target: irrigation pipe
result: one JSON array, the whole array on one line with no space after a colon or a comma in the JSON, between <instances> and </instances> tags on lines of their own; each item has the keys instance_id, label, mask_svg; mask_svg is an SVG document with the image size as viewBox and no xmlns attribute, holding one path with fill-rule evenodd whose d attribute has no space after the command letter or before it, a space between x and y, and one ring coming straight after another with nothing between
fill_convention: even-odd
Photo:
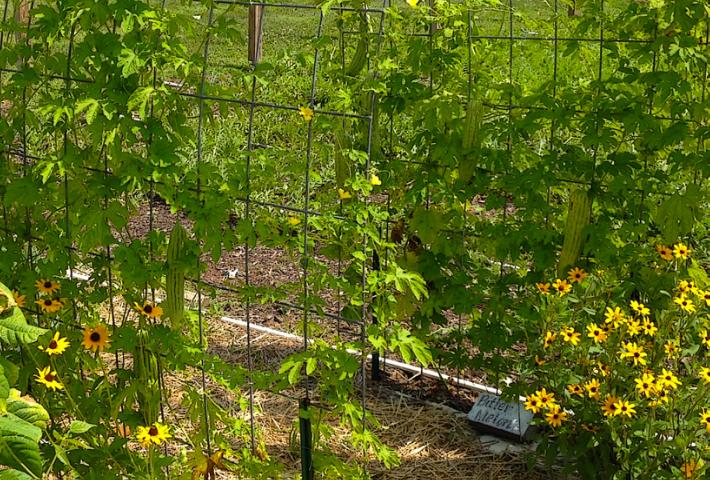
<instances>
[{"instance_id":1,"label":"irrigation pipe","mask_svg":"<svg viewBox=\"0 0 710 480\"><path fill-rule=\"evenodd\" d=\"M496 395L500 395L500 389L441 373L431 369L423 368L417 366L394 360L381 358L380 360L384 365L388 366L412 373L419 374L425 377L442 380L450 383L458 387L464 388L481 393L487 393ZM248 327L256 331L296 341L303 342L302 336L263 326L257 324L251 323ZM248 324L244 321L222 315L221 319L223 322L238 326L246 329ZM359 356L362 352L352 349L345 350L352 355ZM309 339L309 343L313 343L314 339ZM367 359L371 360L371 355L367 355Z\"/></svg>"}]
</instances>

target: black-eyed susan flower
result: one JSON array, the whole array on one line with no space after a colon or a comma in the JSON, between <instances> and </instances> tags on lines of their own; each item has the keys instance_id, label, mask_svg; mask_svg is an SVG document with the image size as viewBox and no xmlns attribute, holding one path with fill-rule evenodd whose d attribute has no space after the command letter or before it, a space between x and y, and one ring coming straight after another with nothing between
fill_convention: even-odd
<instances>
[{"instance_id":1,"label":"black-eyed susan flower","mask_svg":"<svg viewBox=\"0 0 710 480\"><path fill-rule=\"evenodd\" d=\"M552 285L548 282L546 283L536 283L536 286L539 292L544 295L548 295L550 291L550 286Z\"/></svg>"},{"instance_id":2,"label":"black-eyed susan flower","mask_svg":"<svg viewBox=\"0 0 710 480\"><path fill-rule=\"evenodd\" d=\"M372 173L370 177L369 182L372 186L380 186L382 183L381 179L374 173Z\"/></svg>"},{"instance_id":3,"label":"black-eyed susan flower","mask_svg":"<svg viewBox=\"0 0 710 480\"><path fill-rule=\"evenodd\" d=\"M695 295L698 295L700 291L695 284L695 281L691 281L683 280L678 283L677 289L680 294L687 294L691 293Z\"/></svg>"},{"instance_id":4,"label":"black-eyed susan flower","mask_svg":"<svg viewBox=\"0 0 710 480\"><path fill-rule=\"evenodd\" d=\"M656 392L655 399L650 402L650 406L655 407L665 404L669 403L670 397L667 389L664 389L659 386L657 380L656 385Z\"/></svg>"},{"instance_id":5,"label":"black-eyed susan flower","mask_svg":"<svg viewBox=\"0 0 710 480\"><path fill-rule=\"evenodd\" d=\"M595 426L587 423L582 423L580 426L582 429L591 433L597 433L599 429Z\"/></svg>"},{"instance_id":6,"label":"black-eyed susan flower","mask_svg":"<svg viewBox=\"0 0 710 480\"><path fill-rule=\"evenodd\" d=\"M595 367L594 372L599 374L603 377L608 377L611 372L611 370L609 366L602 363L602 362L598 361L597 364L596 369Z\"/></svg>"},{"instance_id":7,"label":"black-eyed susan flower","mask_svg":"<svg viewBox=\"0 0 710 480\"><path fill-rule=\"evenodd\" d=\"M44 313L55 313L63 308L63 303L59 300L50 298L46 297L48 298L40 299L35 302Z\"/></svg>"},{"instance_id":8,"label":"black-eyed susan flower","mask_svg":"<svg viewBox=\"0 0 710 480\"><path fill-rule=\"evenodd\" d=\"M582 385L577 383L575 384L568 384L566 388L570 395L576 395L582 397L584 396L584 389Z\"/></svg>"},{"instance_id":9,"label":"black-eyed susan flower","mask_svg":"<svg viewBox=\"0 0 710 480\"><path fill-rule=\"evenodd\" d=\"M536 356L535 354L534 361L537 366L541 366L545 365L546 361L545 362L544 358L540 358L537 354Z\"/></svg>"},{"instance_id":10,"label":"black-eyed susan flower","mask_svg":"<svg viewBox=\"0 0 710 480\"><path fill-rule=\"evenodd\" d=\"M707 329L703 329L699 334L699 336L702 342L705 346L710 348L710 334Z\"/></svg>"},{"instance_id":11,"label":"black-eyed susan flower","mask_svg":"<svg viewBox=\"0 0 710 480\"><path fill-rule=\"evenodd\" d=\"M617 408L616 405L620 400L620 399L616 397L611 395L607 395L604 403L601 408L604 416L609 417L615 416Z\"/></svg>"},{"instance_id":12,"label":"black-eyed susan flower","mask_svg":"<svg viewBox=\"0 0 710 480\"><path fill-rule=\"evenodd\" d=\"M710 368L706 367L701 367L699 374L700 377L702 381L706 384L710 384Z\"/></svg>"},{"instance_id":13,"label":"black-eyed susan flower","mask_svg":"<svg viewBox=\"0 0 710 480\"><path fill-rule=\"evenodd\" d=\"M552 288L557 292L560 297L564 296L572 290L572 286L566 280L560 279L556 279L553 283Z\"/></svg>"},{"instance_id":14,"label":"black-eyed susan flower","mask_svg":"<svg viewBox=\"0 0 710 480\"><path fill-rule=\"evenodd\" d=\"M636 404L621 399L615 403L616 410L614 415L621 416L632 417L636 412L635 408Z\"/></svg>"},{"instance_id":15,"label":"black-eyed susan flower","mask_svg":"<svg viewBox=\"0 0 710 480\"><path fill-rule=\"evenodd\" d=\"M700 414L700 419L701 424L705 427L707 432L710 433L710 413L707 409L703 409L701 413Z\"/></svg>"},{"instance_id":16,"label":"black-eyed susan flower","mask_svg":"<svg viewBox=\"0 0 710 480\"><path fill-rule=\"evenodd\" d=\"M313 119L314 115L314 113L313 109L307 106L301 106L299 109L299 113L303 119L307 122L309 122Z\"/></svg>"},{"instance_id":17,"label":"black-eyed susan flower","mask_svg":"<svg viewBox=\"0 0 710 480\"><path fill-rule=\"evenodd\" d=\"M535 392L535 396L539 399L541 406L546 409L552 408L557 405L555 398L555 394L553 392L549 392L544 388L543 388Z\"/></svg>"},{"instance_id":18,"label":"black-eyed susan flower","mask_svg":"<svg viewBox=\"0 0 710 480\"><path fill-rule=\"evenodd\" d=\"M704 291L699 291L699 293L698 294L701 299L704 300L707 306L710 306L710 290L706 290Z\"/></svg>"},{"instance_id":19,"label":"black-eyed susan flower","mask_svg":"<svg viewBox=\"0 0 710 480\"><path fill-rule=\"evenodd\" d=\"M625 315L619 306L613 308L609 307L606 308L605 317L605 322L613 324L614 328L617 328L625 322Z\"/></svg>"},{"instance_id":20,"label":"black-eyed susan flower","mask_svg":"<svg viewBox=\"0 0 710 480\"><path fill-rule=\"evenodd\" d=\"M670 371L664 368L663 368L661 373L658 377L658 382L664 389L666 388L672 390L677 389L681 384L678 378Z\"/></svg>"},{"instance_id":21,"label":"black-eyed susan flower","mask_svg":"<svg viewBox=\"0 0 710 480\"><path fill-rule=\"evenodd\" d=\"M633 311L643 316L647 316L650 315L650 309L643 304L633 299L630 303L630 307L631 307Z\"/></svg>"},{"instance_id":22,"label":"black-eyed susan flower","mask_svg":"<svg viewBox=\"0 0 710 480\"><path fill-rule=\"evenodd\" d=\"M136 433L136 439L140 442L142 446L146 448L152 445L159 445L171 437L168 427L157 422L149 426L138 426Z\"/></svg>"},{"instance_id":23,"label":"black-eyed susan flower","mask_svg":"<svg viewBox=\"0 0 710 480\"><path fill-rule=\"evenodd\" d=\"M577 267L574 268L569 270L568 273L568 279L572 282L581 283L588 275L584 270Z\"/></svg>"},{"instance_id":24,"label":"black-eyed susan flower","mask_svg":"<svg viewBox=\"0 0 710 480\"><path fill-rule=\"evenodd\" d=\"M568 418L568 414L562 410L559 406L555 405L555 406L550 408L545 417L548 424L555 428L561 426L563 422Z\"/></svg>"},{"instance_id":25,"label":"black-eyed susan flower","mask_svg":"<svg viewBox=\"0 0 710 480\"><path fill-rule=\"evenodd\" d=\"M605 341L608 337L606 332L595 323L587 325L587 337L593 339L595 343L601 343Z\"/></svg>"},{"instance_id":26,"label":"black-eyed susan flower","mask_svg":"<svg viewBox=\"0 0 710 480\"><path fill-rule=\"evenodd\" d=\"M627 327L626 332L629 336L635 336L640 334L642 330L642 327L641 322L635 319L629 319L626 323Z\"/></svg>"},{"instance_id":27,"label":"black-eyed susan flower","mask_svg":"<svg viewBox=\"0 0 710 480\"><path fill-rule=\"evenodd\" d=\"M51 367L48 366L42 369L37 368L37 373L35 377L36 380L44 385L48 388L52 390L60 390L64 388L60 381L58 379L56 371L52 371Z\"/></svg>"},{"instance_id":28,"label":"black-eyed susan flower","mask_svg":"<svg viewBox=\"0 0 710 480\"><path fill-rule=\"evenodd\" d=\"M547 331L545 336L544 343L544 348L547 349L550 347L555 340L557 336L556 334L550 331Z\"/></svg>"},{"instance_id":29,"label":"black-eyed susan flower","mask_svg":"<svg viewBox=\"0 0 710 480\"><path fill-rule=\"evenodd\" d=\"M642 395L646 397L650 397L656 393L655 376L651 373L645 373L639 378L635 379L636 386L636 390Z\"/></svg>"},{"instance_id":30,"label":"black-eyed susan flower","mask_svg":"<svg viewBox=\"0 0 710 480\"><path fill-rule=\"evenodd\" d=\"M406 0L408 5L413 8L415 8L418 6L419 0Z\"/></svg>"},{"instance_id":31,"label":"black-eyed susan flower","mask_svg":"<svg viewBox=\"0 0 710 480\"><path fill-rule=\"evenodd\" d=\"M658 329L654 322L647 319L645 319L642 324L641 327L643 331L643 333L649 336L654 336L658 330Z\"/></svg>"},{"instance_id":32,"label":"black-eyed susan flower","mask_svg":"<svg viewBox=\"0 0 710 480\"><path fill-rule=\"evenodd\" d=\"M54 335L50 340L46 346L39 346L38 348L43 351L49 355L59 355L63 353L70 345L69 341L65 338L60 336L60 332L56 331Z\"/></svg>"},{"instance_id":33,"label":"black-eyed susan flower","mask_svg":"<svg viewBox=\"0 0 710 480\"><path fill-rule=\"evenodd\" d=\"M162 308L156 305L147 302L142 305L137 303L134 304L137 311L143 315L149 318L154 318L159 319L163 314Z\"/></svg>"},{"instance_id":34,"label":"black-eyed susan flower","mask_svg":"<svg viewBox=\"0 0 710 480\"><path fill-rule=\"evenodd\" d=\"M693 301L685 295L681 294L680 296L674 298L674 303L680 306L683 311L687 313L694 313L696 310L696 308Z\"/></svg>"},{"instance_id":35,"label":"black-eyed susan flower","mask_svg":"<svg viewBox=\"0 0 710 480\"><path fill-rule=\"evenodd\" d=\"M574 327L564 327L560 334L562 338L565 342L570 343L575 346L580 342L581 334L575 331Z\"/></svg>"},{"instance_id":36,"label":"black-eyed susan flower","mask_svg":"<svg viewBox=\"0 0 710 480\"><path fill-rule=\"evenodd\" d=\"M541 404L539 397L535 394L526 396L524 404L524 408L530 411L535 414L539 412L543 407L542 402Z\"/></svg>"},{"instance_id":37,"label":"black-eyed susan flower","mask_svg":"<svg viewBox=\"0 0 710 480\"><path fill-rule=\"evenodd\" d=\"M102 324L94 327L85 327L83 334L83 339L82 344L85 349L95 351L103 351L110 343L108 330Z\"/></svg>"},{"instance_id":38,"label":"black-eyed susan flower","mask_svg":"<svg viewBox=\"0 0 710 480\"><path fill-rule=\"evenodd\" d=\"M693 250L689 247L682 243L677 243L673 248L673 253L676 258L683 260L687 260Z\"/></svg>"},{"instance_id":39,"label":"black-eyed susan flower","mask_svg":"<svg viewBox=\"0 0 710 480\"><path fill-rule=\"evenodd\" d=\"M48 279L40 279L35 282L35 285L39 293L43 295L51 295L58 291L59 291L60 287L59 283Z\"/></svg>"},{"instance_id":40,"label":"black-eyed susan flower","mask_svg":"<svg viewBox=\"0 0 710 480\"><path fill-rule=\"evenodd\" d=\"M625 342L623 346L623 350L620 354L620 359L625 359L627 358L632 360L635 366L640 365L646 365L646 357L647 355L644 351L643 347L634 342Z\"/></svg>"},{"instance_id":41,"label":"black-eyed susan flower","mask_svg":"<svg viewBox=\"0 0 710 480\"><path fill-rule=\"evenodd\" d=\"M592 379L584 385L586 391L589 397L597 400L600 396L600 389L601 385L597 379Z\"/></svg>"},{"instance_id":42,"label":"black-eyed susan flower","mask_svg":"<svg viewBox=\"0 0 710 480\"><path fill-rule=\"evenodd\" d=\"M340 200L347 200L352 198L352 197L351 193L341 188L338 188L338 195Z\"/></svg>"},{"instance_id":43,"label":"black-eyed susan flower","mask_svg":"<svg viewBox=\"0 0 710 480\"><path fill-rule=\"evenodd\" d=\"M14 290L12 291L13 299L17 307L24 308L26 304L26 297L25 295L21 295L18 291Z\"/></svg>"},{"instance_id":44,"label":"black-eyed susan flower","mask_svg":"<svg viewBox=\"0 0 710 480\"><path fill-rule=\"evenodd\" d=\"M656 250L660 257L664 260L669 261L673 259L673 253L670 247L663 245L658 244L660 245L656 245Z\"/></svg>"},{"instance_id":45,"label":"black-eyed susan flower","mask_svg":"<svg viewBox=\"0 0 710 480\"><path fill-rule=\"evenodd\" d=\"M668 340L664 345L664 350L666 354L669 358L675 358L679 353L679 341L677 340Z\"/></svg>"}]
</instances>

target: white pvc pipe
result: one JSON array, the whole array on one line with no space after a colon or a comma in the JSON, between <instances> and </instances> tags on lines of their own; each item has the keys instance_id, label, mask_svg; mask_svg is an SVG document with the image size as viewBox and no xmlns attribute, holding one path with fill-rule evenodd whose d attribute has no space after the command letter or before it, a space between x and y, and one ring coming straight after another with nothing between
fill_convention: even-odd
<instances>
[{"instance_id":1,"label":"white pvc pipe","mask_svg":"<svg viewBox=\"0 0 710 480\"><path fill-rule=\"evenodd\" d=\"M500 395L501 391L496 388L437 372L437 371L389 359L379 359L383 364L389 366L412 373L419 374L425 377L444 380L460 387L479 392ZM280 337L302 342L304 340L302 336L297 335L252 323L249 328L259 332L271 334ZM221 320L227 323L235 325L243 328L247 328L247 322L222 315ZM347 349L348 353L359 356L361 352L351 349ZM371 360L371 355L367 355L367 359ZM309 340L310 344L314 340Z\"/></svg>"}]
</instances>

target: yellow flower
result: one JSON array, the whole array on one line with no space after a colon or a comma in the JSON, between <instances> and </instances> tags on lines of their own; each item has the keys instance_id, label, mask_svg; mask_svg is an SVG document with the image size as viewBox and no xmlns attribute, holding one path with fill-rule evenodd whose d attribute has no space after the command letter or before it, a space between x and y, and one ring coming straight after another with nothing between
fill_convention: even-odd
<instances>
[{"instance_id":1,"label":"yellow flower","mask_svg":"<svg viewBox=\"0 0 710 480\"><path fill-rule=\"evenodd\" d=\"M38 300L35 302L44 313L54 313L58 311L63 307L63 303L57 299L46 298L42 300Z\"/></svg>"},{"instance_id":2,"label":"yellow flower","mask_svg":"<svg viewBox=\"0 0 710 480\"><path fill-rule=\"evenodd\" d=\"M592 338L595 343L601 343L607 339L607 333L602 330L596 323L591 323L593 324L587 325L587 331L588 329L587 337Z\"/></svg>"},{"instance_id":3,"label":"yellow flower","mask_svg":"<svg viewBox=\"0 0 710 480\"><path fill-rule=\"evenodd\" d=\"M620 357L622 359L629 358L633 360L634 365L646 365L646 359L644 358L648 355L644 352L643 347L634 342L624 342L624 351L621 352Z\"/></svg>"},{"instance_id":4,"label":"yellow flower","mask_svg":"<svg viewBox=\"0 0 710 480\"><path fill-rule=\"evenodd\" d=\"M627 321L627 328L626 332L631 336L635 336L639 334L641 331L641 324L638 320L634 319L630 319L628 320Z\"/></svg>"},{"instance_id":5,"label":"yellow flower","mask_svg":"<svg viewBox=\"0 0 710 480\"><path fill-rule=\"evenodd\" d=\"M574 327L566 327L562 330L561 335L564 341L570 343L575 346L580 342L581 334L575 331Z\"/></svg>"},{"instance_id":6,"label":"yellow flower","mask_svg":"<svg viewBox=\"0 0 710 480\"><path fill-rule=\"evenodd\" d=\"M607 377L610 373L610 367L606 365L605 366L602 362L598 361L597 364L597 368L594 369L595 373L599 373L603 377Z\"/></svg>"},{"instance_id":7,"label":"yellow flower","mask_svg":"<svg viewBox=\"0 0 710 480\"><path fill-rule=\"evenodd\" d=\"M615 409L616 407L615 415L620 416L622 415L628 417L632 417L636 412L635 408L635 404L620 399L619 401L615 403Z\"/></svg>"},{"instance_id":8,"label":"yellow flower","mask_svg":"<svg viewBox=\"0 0 710 480\"><path fill-rule=\"evenodd\" d=\"M600 395L600 384L598 380L593 379L585 384L585 388L589 397L594 399L598 399Z\"/></svg>"},{"instance_id":9,"label":"yellow flower","mask_svg":"<svg viewBox=\"0 0 710 480\"><path fill-rule=\"evenodd\" d=\"M549 294L550 286L551 286L549 282L547 283L536 283L536 286L538 290L541 294L547 295Z\"/></svg>"},{"instance_id":10,"label":"yellow flower","mask_svg":"<svg viewBox=\"0 0 710 480\"><path fill-rule=\"evenodd\" d=\"M40 383L44 384L48 388L52 390L60 390L64 388L62 384L58 380L56 371L52 371L51 367L48 366L42 369L37 368L37 373L35 379Z\"/></svg>"},{"instance_id":11,"label":"yellow flower","mask_svg":"<svg viewBox=\"0 0 710 480\"><path fill-rule=\"evenodd\" d=\"M684 260L687 260L689 256L692 251L689 247L682 243L679 243L673 246L673 253L676 258Z\"/></svg>"},{"instance_id":12,"label":"yellow flower","mask_svg":"<svg viewBox=\"0 0 710 480\"><path fill-rule=\"evenodd\" d=\"M292 215L289 215L287 220L290 225L295 226L301 223L301 219L296 216Z\"/></svg>"},{"instance_id":13,"label":"yellow flower","mask_svg":"<svg viewBox=\"0 0 710 480\"><path fill-rule=\"evenodd\" d=\"M568 416L567 412L562 411L559 406L555 405L556 406L550 408L546 415L546 419L547 423L553 427L557 427L561 426L562 422L566 420Z\"/></svg>"},{"instance_id":14,"label":"yellow flower","mask_svg":"<svg viewBox=\"0 0 710 480\"><path fill-rule=\"evenodd\" d=\"M605 316L605 322L613 324L614 328L618 328L622 324L623 324L625 320L625 316L620 307L616 307L612 309L612 308L607 306Z\"/></svg>"},{"instance_id":15,"label":"yellow flower","mask_svg":"<svg viewBox=\"0 0 710 480\"><path fill-rule=\"evenodd\" d=\"M156 305L147 302L142 305L135 303L134 306L140 313L150 318L154 318L158 319L162 316L163 312L162 308Z\"/></svg>"},{"instance_id":16,"label":"yellow flower","mask_svg":"<svg viewBox=\"0 0 710 480\"><path fill-rule=\"evenodd\" d=\"M639 378L635 379L636 386L636 390L641 394L647 397L652 396L656 391L655 378L653 374L649 373L645 373Z\"/></svg>"},{"instance_id":17,"label":"yellow flower","mask_svg":"<svg viewBox=\"0 0 710 480\"><path fill-rule=\"evenodd\" d=\"M382 184L381 180L376 174L372 173L369 181L372 186L379 186Z\"/></svg>"},{"instance_id":18,"label":"yellow flower","mask_svg":"<svg viewBox=\"0 0 710 480\"><path fill-rule=\"evenodd\" d=\"M659 386L657 380L656 385L656 399L650 402L650 406L655 407L660 405L669 403L670 397L669 399L668 391Z\"/></svg>"},{"instance_id":19,"label":"yellow flower","mask_svg":"<svg viewBox=\"0 0 710 480\"><path fill-rule=\"evenodd\" d=\"M314 115L314 110L309 107L305 106L301 106L299 109L299 113L303 118L306 122L310 122L313 119Z\"/></svg>"},{"instance_id":20,"label":"yellow flower","mask_svg":"<svg viewBox=\"0 0 710 480\"><path fill-rule=\"evenodd\" d=\"M588 275L584 270L577 267L574 268L569 270L568 273L568 277L571 282L574 282L581 283Z\"/></svg>"},{"instance_id":21,"label":"yellow flower","mask_svg":"<svg viewBox=\"0 0 710 480\"><path fill-rule=\"evenodd\" d=\"M701 423L704 427L705 426L707 432L710 433L710 412L706 409L702 409L704 410L700 413Z\"/></svg>"},{"instance_id":22,"label":"yellow flower","mask_svg":"<svg viewBox=\"0 0 710 480\"><path fill-rule=\"evenodd\" d=\"M616 405L620 399L614 396L607 395L604 403L602 406L602 411L605 417L610 417L616 415L617 408Z\"/></svg>"},{"instance_id":23,"label":"yellow flower","mask_svg":"<svg viewBox=\"0 0 710 480\"><path fill-rule=\"evenodd\" d=\"M550 331L547 331L545 336L544 343L544 347L545 349L549 348L556 338L556 334Z\"/></svg>"},{"instance_id":24,"label":"yellow flower","mask_svg":"<svg viewBox=\"0 0 710 480\"><path fill-rule=\"evenodd\" d=\"M558 293L560 297L561 297L568 293L572 290L572 286L565 280L560 279L556 279L552 286Z\"/></svg>"},{"instance_id":25,"label":"yellow flower","mask_svg":"<svg viewBox=\"0 0 710 480\"><path fill-rule=\"evenodd\" d=\"M171 437L168 427L157 422L149 426L138 426L136 434L136 439L140 442L142 446L147 448L153 444L155 445L159 445L166 440Z\"/></svg>"},{"instance_id":26,"label":"yellow flower","mask_svg":"<svg viewBox=\"0 0 710 480\"><path fill-rule=\"evenodd\" d=\"M664 344L664 348L666 355L670 358L674 358L678 355L679 351L678 344L678 340L669 340Z\"/></svg>"},{"instance_id":27,"label":"yellow flower","mask_svg":"<svg viewBox=\"0 0 710 480\"><path fill-rule=\"evenodd\" d=\"M646 335L650 336L654 336L658 330L657 326L651 321L647 319L645 319L642 325L643 331Z\"/></svg>"},{"instance_id":28,"label":"yellow flower","mask_svg":"<svg viewBox=\"0 0 710 480\"><path fill-rule=\"evenodd\" d=\"M644 304L639 302L633 299L630 303L631 308L636 312L644 316L646 316L650 315L650 309L645 306Z\"/></svg>"},{"instance_id":29,"label":"yellow flower","mask_svg":"<svg viewBox=\"0 0 710 480\"><path fill-rule=\"evenodd\" d=\"M682 310L688 313L693 313L697 310L692 300L686 297L685 294L682 294L678 297L674 298L674 302L680 306Z\"/></svg>"},{"instance_id":30,"label":"yellow flower","mask_svg":"<svg viewBox=\"0 0 710 480\"><path fill-rule=\"evenodd\" d=\"M584 396L584 389L581 384L570 384L566 387L570 395Z\"/></svg>"},{"instance_id":31,"label":"yellow flower","mask_svg":"<svg viewBox=\"0 0 710 480\"><path fill-rule=\"evenodd\" d=\"M110 343L108 330L104 326L100 325L95 327L86 327L83 332L83 340L82 344L85 349L95 351L103 351L106 346Z\"/></svg>"},{"instance_id":32,"label":"yellow flower","mask_svg":"<svg viewBox=\"0 0 710 480\"><path fill-rule=\"evenodd\" d=\"M672 250L668 247L664 245L656 245L656 250L661 258L664 260L668 261L672 260L673 256L673 254Z\"/></svg>"},{"instance_id":33,"label":"yellow flower","mask_svg":"<svg viewBox=\"0 0 710 480\"><path fill-rule=\"evenodd\" d=\"M408 5L413 8L417 7L418 3L419 0L406 0Z\"/></svg>"},{"instance_id":34,"label":"yellow flower","mask_svg":"<svg viewBox=\"0 0 710 480\"><path fill-rule=\"evenodd\" d=\"M710 334L709 334L707 329L703 329L699 334L703 344L708 347L710 347Z\"/></svg>"},{"instance_id":35,"label":"yellow flower","mask_svg":"<svg viewBox=\"0 0 710 480\"><path fill-rule=\"evenodd\" d=\"M701 367L700 374L700 376L703 382L707 384L710 384L710 368L706 367Z\"/></svg>"},{"instance_id":36,"label":"yellow flower","mask_svg":"<svg viewBox=\"0 0 710 480\"><path fill-rule=\"evenodd\" d=\"M686 294L689 292L698 295L700 291L695 284L694 281L689 281L683 280L679 282L677 289L682 294Z\"/></svg>"},{"instance_id":37,"label":"yellow flower","mask_svg":"<svg viewBox=\"0 0 710 480\"><path fill-rule=\"evenodd\" d=\"M704 300L707 306L710 306L710 290L706 290L704 291L699 291L698 295ZM19 301L18 304L19 306Z\"/></svg>"},{"instance_id":38,"label":"yellow flower","mask_svg":"<svg viewBox=\"0 0 710 480\"><path fill-rule=\"evenodd\" d=\"M59 283L51 280L45 279L40 279L35 282L35 285L40 294L46 294L51 295L58 291L60 287Z\"/></svg>"},{"instance_id":39,"label":"yellow flower","mask_svg":"<svg viewBox=\"0 0 710 480\"><path fill-rule=\"evenodd\" d=\"M554 396L555 396L553 392L547 392L545 388L543 388L537 391L533 394L537 397L540 402L542 408L549 409L554 407L557 405Z\"/></svg>"},{"instance_id":40,"label":"yellow flower","mask_svg":"<svg viewBox=\"0 0 710 480\"><path fill-rule=\"evenodd\" d=\"M60 337L60 332L57 331L46 347L40 346L38 348L43 351L44 351L49 355L60 355L69 347L70 343L66 338Z\"/></svg>"},{"instance_id":41,"label":"yellow flower","mask_svg":"<svg viewBox=\"0 0 710 480\"><path fill-rule=\"evenodd\" d=\"M536 394L526 396L526 400L524 404L525 409L530 411L535 414L539 412L543 407L543 406L539 398Z\"/></svg>"},{"instance_id":42,"label":"yellow flower","mask_svg":"<svg viewBox=\"0 0 710 480\"><path fill-rule=\"evenodd\" d=\"M347 191L341 188L338 188L338 195L340 200L346 200L352 198L352 195Z\"/></svg>"},{"instance_id":43,"label":"yellow flower","mask_svg":"<svg viewBox=\"0 0 710 480\"><path fill-rule=\"evenodd\" d=\"M21 295L15 290L13 290L12 293L15 304L16 303L17 307L24 308L26 304L26 297L25 295Z\"/></svg>"},{"instance_id":44,"label":"yellow flower","mask_svg":"<svg viewBox=\"0 0 710 480\"><path fill-rule=\"evenodd\" d=\"M547 362L543 359L538 357L538 355L535 355L534 360L535 364L538 366L542 366Z\"/></svg>"},{"instance_id":45,"label":"yellow flower","mask_svg":"<svg viewBox=\"0 0 710 480\"><path fill-rule=\"evenodd\" d=\"M664 368L658 378L658 382L662 387L671 389L672 391L682 384L675 375L670 371Z\"/></svg>"}]
</instances>

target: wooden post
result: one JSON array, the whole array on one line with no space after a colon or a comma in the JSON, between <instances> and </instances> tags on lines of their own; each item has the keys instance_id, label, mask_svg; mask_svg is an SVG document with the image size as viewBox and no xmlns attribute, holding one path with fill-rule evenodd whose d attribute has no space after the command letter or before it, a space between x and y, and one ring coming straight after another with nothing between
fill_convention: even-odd
<instances>
[{"instance_id":1,"label":"wooden post","mask_svg":"<svg viewBox=\"0 0 710 480\"><path fill-rule=\"evenodd\" d=\"M263 31L262 27L263 13L263 6L251 5L249 9L248 19L249 23L248 28L248 53L249 61L252 65L256 65L261 61L262 55L262 35Z\"/></svg>"}]
</instances>

